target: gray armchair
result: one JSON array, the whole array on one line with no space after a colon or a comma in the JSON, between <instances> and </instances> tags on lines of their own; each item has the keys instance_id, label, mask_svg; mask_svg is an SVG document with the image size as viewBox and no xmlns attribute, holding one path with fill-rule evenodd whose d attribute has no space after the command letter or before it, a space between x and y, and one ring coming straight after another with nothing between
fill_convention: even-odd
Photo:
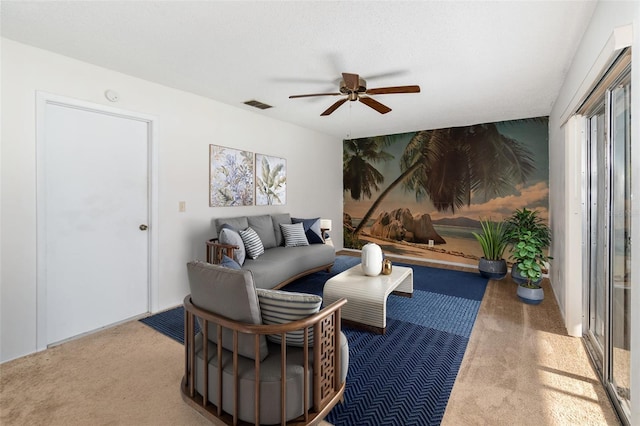
<instances>
[{"instance_id":1,"label":"gray armchair","mask_svg":"<svg viewBox=\"0 0 640 426\"><path fill-rule=\"evenodd\" d=\"M183 399L206 417L220 419L229 425L244 422L259 424L314 424L324 417L343 397L348 366L348 343L346 337L340 330L340 308L347 301L342 299L305 318L282 324L263 324L259 298L250 271L234 270L202 262L191 262L187 265L191 294L184 299L185 315L185 374L181 386ZM196 333L196 320L201 330ZM295 340L299 340L297 347L292 345ZM273 336L281 343L273 343ZM294 334L301 339L293 339Z\"/></svg>"}]
</instances>

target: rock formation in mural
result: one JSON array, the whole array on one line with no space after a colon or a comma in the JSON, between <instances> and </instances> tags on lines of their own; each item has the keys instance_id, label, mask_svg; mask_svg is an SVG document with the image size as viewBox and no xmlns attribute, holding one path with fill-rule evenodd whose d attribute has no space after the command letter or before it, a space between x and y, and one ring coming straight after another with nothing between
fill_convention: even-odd
<instances>
[{"instance_id":1,"label":"rock formation in mural","mask_svg":"<svg viewBox=\"0 0 640 426\"><path fill-rule=\"evenodd\" d=\"M373 236L400 241L405 241L417 243L428 243L431 239L436 244L444 244L447 242L435 231L429 214L412 215L409 209L405 208L401 208L388 212L384 212L380 214L370 229L369 233Z\"/></svg>"}]
</instances>

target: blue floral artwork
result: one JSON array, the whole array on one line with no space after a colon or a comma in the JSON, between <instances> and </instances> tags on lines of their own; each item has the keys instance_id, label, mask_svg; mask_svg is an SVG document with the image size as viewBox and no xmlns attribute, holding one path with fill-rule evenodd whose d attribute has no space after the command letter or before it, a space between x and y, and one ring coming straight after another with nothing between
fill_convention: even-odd
<instances>
[{"instance_id":1,"label":"blue floral artwork","mask_svg":"<svg viewBox=\"0 0 640 426\"><path fill-rule=\"evenodd\" d=\"M246 206L253 205L254 201L254 155L252 152L239 150L216 145L210 145L210 207L237 206Z\"/></svg>"},{"instance_id":2,"label":"blue floral artwork","mask_svg":"<svg viewBox=\"0 0 640 426\"><path fill-rule=\"evenodd\" d=\"M256 205L286 205L286 159L260 154L256 154Z\"/></svg>"}]
</instances>

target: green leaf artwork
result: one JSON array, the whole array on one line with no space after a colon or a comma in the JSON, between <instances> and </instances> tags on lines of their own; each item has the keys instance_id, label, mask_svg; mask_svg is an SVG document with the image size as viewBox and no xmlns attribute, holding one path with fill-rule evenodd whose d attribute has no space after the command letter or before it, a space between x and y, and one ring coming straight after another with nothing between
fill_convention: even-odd
<instances>
[{"instance_id":1,"label":"green leaf artwork","mask_svg":"<svg viewBox=\"0 0 640 426\"><path fill-rule=\"evenodd\" d=\"M286 160L282 158L260 154L256 154L256 205L286 205Z\"/></svg>"}]
</instances>

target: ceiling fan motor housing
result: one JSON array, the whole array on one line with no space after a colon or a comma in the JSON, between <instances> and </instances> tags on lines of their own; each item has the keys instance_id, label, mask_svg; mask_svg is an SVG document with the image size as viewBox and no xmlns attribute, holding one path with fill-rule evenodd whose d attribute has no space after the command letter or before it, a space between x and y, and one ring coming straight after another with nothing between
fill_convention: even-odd
<instances>
[{"instance_id":1,"label":"ceiling fan motor housing","mask_svg":"<svg viewBox=\"0 0 640 426\"><path fill-rule=\"evenodd\" d=\"M358 78L359 87L355 93L365 93L367 89L366 88L366 80L362 78ZM344 80L340 80L340 92L347 95L353 92L352 89L348 88Z\"/></svg>"}]
</instances>

